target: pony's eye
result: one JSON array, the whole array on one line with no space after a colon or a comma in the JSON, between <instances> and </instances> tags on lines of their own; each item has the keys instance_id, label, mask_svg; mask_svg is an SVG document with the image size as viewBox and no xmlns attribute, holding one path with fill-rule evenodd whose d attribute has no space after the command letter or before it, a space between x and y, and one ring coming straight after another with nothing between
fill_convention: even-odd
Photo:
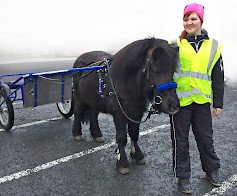
<instances>
[{"instance_id":1,"label":"pony's eye","mask_svg":"<svg viewBox=\"0 0 237 196\"><path fill-rule=\"evenodd\" d=\"M151 65L151 70L153 73L154 74L160 74L161 72L161 71L158 67L152 66Z\"/></svg>"}]
</instances>

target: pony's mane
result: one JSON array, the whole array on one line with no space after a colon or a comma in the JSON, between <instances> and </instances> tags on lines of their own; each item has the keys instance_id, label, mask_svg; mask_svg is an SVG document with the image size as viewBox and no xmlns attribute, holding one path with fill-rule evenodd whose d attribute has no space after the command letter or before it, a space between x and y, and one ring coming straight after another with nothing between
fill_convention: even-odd
<instances>
[{"instance_id":1,"label":"pony's mane","mask_svg":"<svg viewBox=\"0 0 237 196\"><path fill-rule=\"evenodd\" d=\"M177 59L178 55L177 51L174 50L177 50L171 47L170 47L167 41L162 39L157 39L154 37L151 37L140 40L135 41L121 49L121 50L114 55L113 63L120 62L119 69L124 69L128 72L134 72L134 70L137 70L141 68L146 63L148 51L151 49L158 47L162 48L164 51L164 55L162 55L161 61L164 65L168 64L172 65L171 69L175 71L177 64Z\"/></svg>"}]
</instances>

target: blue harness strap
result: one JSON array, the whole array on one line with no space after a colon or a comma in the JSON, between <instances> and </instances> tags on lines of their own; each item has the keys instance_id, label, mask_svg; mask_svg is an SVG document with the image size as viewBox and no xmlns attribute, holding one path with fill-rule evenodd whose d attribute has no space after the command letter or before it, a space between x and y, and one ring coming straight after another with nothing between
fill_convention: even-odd
<instances>
[{"instance_id":1,"label":"blue harness strap","mask_svg":"<svg viewBox=\"0 0 237 196\"><path fill-rule=\"evenodd\" d=\"M161 91L170 89L174 89L177 88L177 83L175 82L167 82L163 84L158 84L157 87L158 92Z\"/></svg>"}]
</instances>

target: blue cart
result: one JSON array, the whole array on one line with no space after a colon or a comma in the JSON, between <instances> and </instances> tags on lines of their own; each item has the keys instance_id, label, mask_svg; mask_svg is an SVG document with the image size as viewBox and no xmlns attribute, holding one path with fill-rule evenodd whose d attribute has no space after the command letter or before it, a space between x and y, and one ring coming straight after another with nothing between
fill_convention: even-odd
<instances>
[{"instance_id":1,"label":"blue cart","mask_svg":"<svg viewBox=\"0 0 237 196\"><path fill-rule=\"evenodd\" d=\"M0 75L0 125L5 131L9 131L13 127L14 123L14 111L13 102L21 102L23 107L36 107L42 105L53 103L56 103L57 107L59 111L63 117L68 118L73 115L73 97L72 78L73 74L75 74L80 71L90 71L99 70L103 68L103 66L88 66L90 67L79 68L75 68L64 70L41 72L10 74Z\"/></svg>"}]
</instances>

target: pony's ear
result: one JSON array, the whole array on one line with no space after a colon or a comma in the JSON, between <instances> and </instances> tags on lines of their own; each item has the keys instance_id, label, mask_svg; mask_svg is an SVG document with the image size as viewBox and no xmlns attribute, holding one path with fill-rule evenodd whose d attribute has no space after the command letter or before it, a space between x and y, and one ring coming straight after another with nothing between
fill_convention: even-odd
<instances>
[{"instance_id":1,"label":"pony's ear","mask_svg":"<svg viewBox=\"0 0 237 196\"><path fill-rule=\"evenodd\" d=\"M147 55L147 59L150 60L156 60L160 59L164 52L163 48L159 47L155 48L153 48L148 51Z\"/></svg>"},{"instance_id":2,"label":"pony's ear","mask_svg":"<svg viewBox=\"0 0 237 196\"><path fill-rule=\"evenodd\" d=\"M164 53L164 52L163 48L159 47L158 47L154 49L152 53L152 55L153 59L157 59L156 60L161 58L161 57Z\"/></svg>"}]
</instances>

